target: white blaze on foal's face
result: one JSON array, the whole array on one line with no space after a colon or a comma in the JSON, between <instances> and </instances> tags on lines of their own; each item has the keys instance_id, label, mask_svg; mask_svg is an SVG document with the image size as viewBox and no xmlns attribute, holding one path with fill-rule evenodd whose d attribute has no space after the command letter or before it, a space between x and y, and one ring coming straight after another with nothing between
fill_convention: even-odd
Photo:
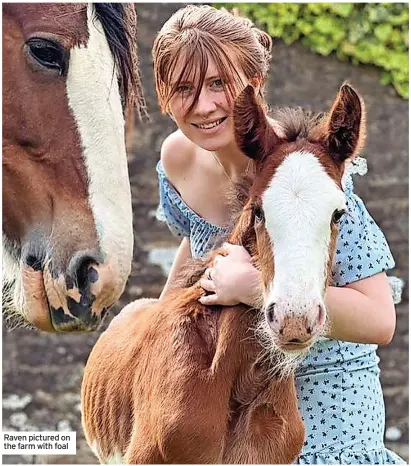
<instances>
[{"instance_id":1,"label":"white blaze on foal's face","mask_svg":"<svg viewBox=\"0 0 411 466\"><path fill-rule=\"evenodd\" d=\"M325 289L327 268L331 235L331 224L334 211L345 210L345 195L341 189L326 171L316 156L304 151L290 153L278 168L262 197L262 207L265 213L265 226L273 247L275 278L267 290L266 307L274 303L282 312L284 316L302 316L314 306L324 306L323 299Z\"/></svg>"},{"instance_id":2,"label":"white blaze on foal's face","mask_svg":"<svg viewBox=\"0 0 411 466\"><path fill-rule=\"evenodd\" d=\"M312 116L291 108L277 113L281 133L273 128L251 86L246 87L236 100L234 107L235 136L238 147L249 157L256 162L257 170L252 191L255 198L254 207L261 207L265 215L254 213L254 222L259 261L264 283L264 318L261 322L261 337L275 353L278 348L286 355L293 354L309 347L324 330L326 317L324 298L331 258L334 253L339 218L344 213L346 204L345 195L341 188L341 179L346 160L355 157L362 147L365 136L365 123L362 99L350 85L343 83L328 114Z\"/></svg>"}]
</instances>

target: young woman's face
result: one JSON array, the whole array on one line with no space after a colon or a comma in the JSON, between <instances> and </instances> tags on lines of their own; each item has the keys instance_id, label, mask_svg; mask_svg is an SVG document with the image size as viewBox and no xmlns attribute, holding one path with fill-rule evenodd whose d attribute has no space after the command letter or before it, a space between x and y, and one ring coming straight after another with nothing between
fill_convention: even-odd
<instances>
[{"instance_id":1,"label":"young woman's face","mask_svg":"<svg viewBox=\"0 0 411 466\"><path fill-rule=\"evenodd\" d=\"M210 58L203 85L198 99L190 113L186 113L192 104L196 89L195 90L196 83L192 80L181 82L177 92L170 101L169 108L171 114L181 130L192 142L206 150L215 151L227 146L234 141L234 132L231 115L232 103L228 102L224 88L224 84L220 76L217 68L214 62ZM245 88L247 82L245 76L240 71L239 75ZM178 76L181 70L177 69L175 75ZM238 88L238 93L242 90Z\"/></svg>"}]
</instances>

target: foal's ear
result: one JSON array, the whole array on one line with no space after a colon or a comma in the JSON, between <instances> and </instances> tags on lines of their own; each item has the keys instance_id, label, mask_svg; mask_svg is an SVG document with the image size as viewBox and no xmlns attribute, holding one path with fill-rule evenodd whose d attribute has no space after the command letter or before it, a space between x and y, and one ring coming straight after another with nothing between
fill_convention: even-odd
<instances>
[{"instance_id":1,"label":"foal's ear","mask_svg":"<svg viewBox=\"0 0 411 466\"><path fill-rule=\"evenodd\" d=\"M326 141L327 147L337 162L342 163L348 158L353 158L362 150L365 140L366 127L365 118L365 109L363 101L360 95L348 83L344 83L341 87L329 114L327 128Z\"/></svg>"},{"instance_id":2,"label":"foal's ear","mask_svg":"<svg viewBox=\"0 0 411 466\"><path fill-rule=\"evenodd\" d=\"M274 151L280 140L272 128L266 117L262 106L258 103L253 86L248 85L240 94L235 101L234 105L233 116L236 142L238 146L247 156L256 161L261 161L268 155Z\"/></svg>"}]
</instances>

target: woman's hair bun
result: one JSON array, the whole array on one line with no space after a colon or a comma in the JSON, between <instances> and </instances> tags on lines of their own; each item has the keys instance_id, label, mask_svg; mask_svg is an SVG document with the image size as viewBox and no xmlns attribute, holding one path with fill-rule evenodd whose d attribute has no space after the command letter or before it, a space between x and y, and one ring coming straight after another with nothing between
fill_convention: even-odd
<instances>
[{"instance_id":1,"label":"woman's hair bun","mask_svg":"<svg viewBox=\"0 0 411 466\"><path fill-rule=\"evenodd\" d=\"M259 42L264 48L268 53L271 53L272 47L272 39L270 35L264 31L261 30L255 27L254 26L253 30Z\"/></svg>"}]
</instances>

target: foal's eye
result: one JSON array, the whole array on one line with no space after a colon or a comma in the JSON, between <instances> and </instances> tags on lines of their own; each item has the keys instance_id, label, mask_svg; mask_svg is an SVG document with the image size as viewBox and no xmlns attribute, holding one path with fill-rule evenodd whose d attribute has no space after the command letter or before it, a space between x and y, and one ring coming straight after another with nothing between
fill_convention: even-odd
<instances>
[{"instance_id":1,"label":"foal's eye","mask_svg":"<svg viewBox=\"0 0 411 466\"><path fill-rule=\"evenodd\" d=\"M46 39L35 38L30 40L26 43L30 56L32 57L41 65L49 69L57 70L61 74L63 73L66 67L66 51L58 44Z\"/></svg>"},{"instance_id":2,"label":"foal's eye","mask_svg":"<svg viewBox=\"0 0 411 466\"><path fill-rule=\"evenodd\" d=\"M259 206L255 206L254 209L254 214L255 222L260 223L264 221L265 219L264 213L263 209Z\"/></svg>"},{"instance_id":3,"label":"foal's eye","mask_svg":"<svg viewBox=\"0 0 411 466\"><path fill-rule=\"evenodd\" d=\"M332 222L335 224L337 224L345 213L346 213L346 210L344 209L339 209L335 210L332 216Z\"/></svg>"}]
</instances>

